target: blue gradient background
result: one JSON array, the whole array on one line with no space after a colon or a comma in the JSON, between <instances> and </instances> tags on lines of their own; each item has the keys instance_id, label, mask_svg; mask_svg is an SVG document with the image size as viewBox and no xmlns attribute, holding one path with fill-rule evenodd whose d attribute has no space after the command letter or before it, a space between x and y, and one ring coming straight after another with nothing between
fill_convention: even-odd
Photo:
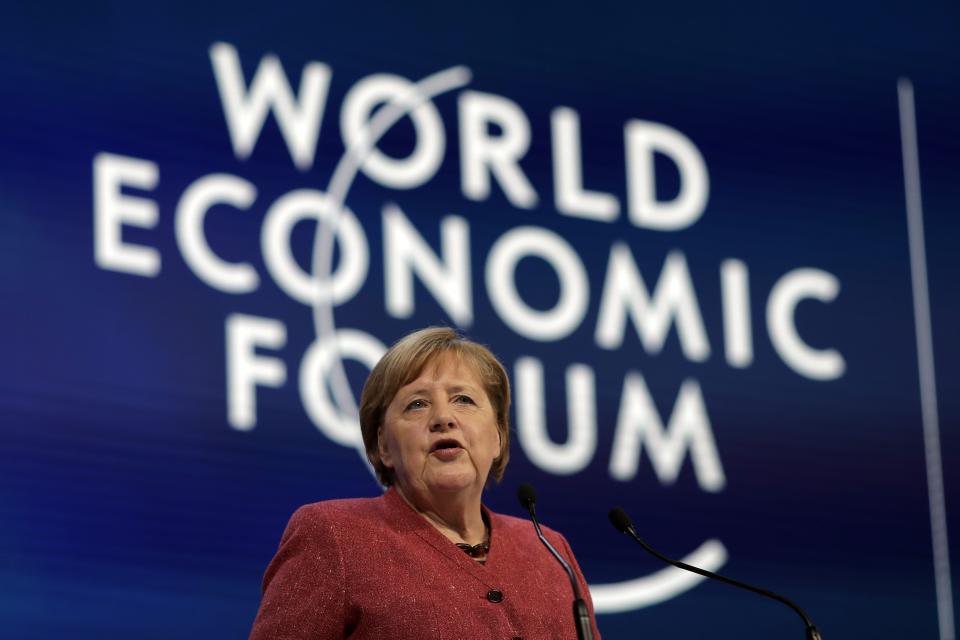
<instances>
[{"instance_id":1,"label":"blue gradient background","mask_svg":"<svg viewBox=\"0 0 960 640\"><path fill-rule=\"evenodd\" d=\"M960 45L956 3L885 4L820 3L773 9L766 5L622 7L555 3L532 7L492 3L467 7L318 4L284 7L198 3L164 10L105 3L0 10L0 523L0 618L13 638L244 638L258 606L260 578L291 512L304 502L378 493L356 453L331 443L307 420L295 385L300 358L314 337L309 310L287 298L267 276L259 249L260 218L276 197L298 188L324 188L343 149L337 124L343 95L360 78L383 71L415 79L458 63L471 67L473 89L503 95L519 103L531 121L533 143L522 165L541 198L535 210L516 211L496 186L486 202L470 202L460 194L455 95L436 99L447 130L447 156L438 175L421 188L397 193L360 177L347 200L366 230L372 263L362 292L337 310L338 325L368 331L387 343L419 325L451 322L419 284L415 317L400 322L384 313L380 208L394 200L436 246L438 217L454 212L470 219L476 321L469 334L493 347L509 366L522 354L544 361L550 434L563 441L566 421L563 368L577 360L596 369L599 429L597 455L585 472L561 479L534 468L516 443L506 478L486 498L494 509L516 514L515 488L523 480L540 487L540 516L567 535L591 583L625 580L660 568L605 523L608 506L624 504L650 542L680 557L710 536L722 540L731 554L724 572L790 595L808 610L827 638L938 638L899 140L896 80L909 76L915 88L949 530L956 532L960 452L957 219L960 196ZM586 186L625 198L622 125L632 117L666 123L690 137L705 157L712 181L708 210L693 227L669 234L637 229L625 217L606 225L558 215L553 207L548 113L559 105L580 113ZM534 343L516 336L494 313L481 280L486 252L498 236L521 223L549 227L574 243L590 274L591 306L582 327L560 343ZM305 62L325 61L333 71L314 167L304 174L294 169L275 121L269 117L250 160L234 158L208 56L216 40L238 48L248 81L264 53L277 53L294 87ZM661 487L645 455L630 483L611 481L607 470L623 375L630 370L642 372L664 416L686 377L700 381L728 483L721 494L702 493L687 461L675 486ZM660 355L645 354L632 331L616 353L598 350L592 338L609 246L622 238L631 248L649 286L670 250L682 250L690 266L713 352L707 363L687 362L674 332ZM152 160L160 166L159 223L153 230L124 229L124 241L156 247L163 257L159 278L145 278L98 269L93 260L92 160L103 151ZM605 638L800 638L800 623L786 609L718 585L703 584L667 603L598 620ZM173 212L190 182L218 170L247 178L259 191L249 213L210 215L206 231L225 260L249 260L261 274L260 290L233 297L208 288L186 267L173 239ZM258 390L258 426L248 433L226 423L224 320L232 312L281 319L288 329L286 387ZM840 279L841 295L829 306L807 301L798 308L797 327L811 345L838 348L848 362L845 376L829 383L810 381L788 369L771 347L764 321L765 298L780 275L803 265L824 269ZM719 263L733 256L749 265L755 361L743 371L723 362ZM550 272L524 262L519 286L533 304L551 305ZM385 138L383 149L399 156L411 150L413 129L405 121ZM678 186L666 163L659 167L663 194ZM305 259L311 237L299 228L294 249ZM349 369L358 389L365 372Z\"/></svg>"}]
</instances>

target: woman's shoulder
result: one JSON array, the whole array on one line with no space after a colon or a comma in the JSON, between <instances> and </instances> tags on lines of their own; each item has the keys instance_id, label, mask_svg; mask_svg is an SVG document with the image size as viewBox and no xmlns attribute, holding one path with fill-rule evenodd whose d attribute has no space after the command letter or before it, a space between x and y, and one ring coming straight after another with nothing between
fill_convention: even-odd
<instances>
[{"instance_id":1,"label":"woman's shoulder","mask_svg":"<svg viewBox=\"0 0 960 640\"><path fill-rule=\"evenodd\" d=\"M532 540L536 540L536 533L532 521L528 518L517 517L498 513L491 511L490 512L494 519L494 529L516 539L530 538ZM541 528L545 536L554 544L561 540L565 542L565 538L560 533L546 525L541 524Z\"/></svg>"},{"instance_id":2,"label":"woman's shoulder","mask_svg":"<svg viewBox=\"0 0 960 640\"><path fill-rule=\"evenodd\" d=\"M534 529L530 520L496 512L487 509L493 519L495 527L511 532L520 531L526 528Z\"/></svg>"},{"instance_id":3,"label":"woman's shoulder","mask_svg":"<svg viewBox=\"0 0 960 640\"><path fill-rule=\"evenodd\" d=\"M291 525L305 526L309 527L322 526L338 528L349 527L364 522L377 519L382 520L384 511L384 500L382 495L375 497L334 499L320 501L303 505L296 510L289 521Z\"/></svg>"}]
</instances>

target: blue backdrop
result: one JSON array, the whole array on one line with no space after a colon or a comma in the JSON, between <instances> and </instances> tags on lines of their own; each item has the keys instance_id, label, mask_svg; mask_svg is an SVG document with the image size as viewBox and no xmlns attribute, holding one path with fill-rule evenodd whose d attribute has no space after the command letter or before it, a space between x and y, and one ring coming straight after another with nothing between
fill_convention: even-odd
<instances>
[{"instance_id":1,"label":"blue backdrop","mask_svg":"<svg viewBox=\"0 0 960 640\"><path fill-rule=\"evenodd\" d=\"M742 638L803 637L798 619L782 607L717 584L681 583L605 522L611 505L625 506L647 539L670 556L695 556L727 574L788 594L808 610L827 638L953 638L943 619L957 599L934 579L945 548L934 554L918 368L897 83L906 77L914 87L936 380L947 530L957 531L960 394L956 241L960 159L958 9L954 3L892 5L591 7L576 4L447 6L197 5L165 10L106 3L3 9L0 24L0 492L0 617L14 638L245 637L259 602L260 578L290 514L300 504L328 498L375 495L379 490L351 442L349 409L375 353L408 331L430 324L452 324L494 349L510 371L516 390L511 466L485 499L493 509L519 515L514 491L525 480L539 487L541 519L567 535L594 590L603 637ZM353 131L405 90L419 106L388 129L341 196L347 212L324 203ZM339 215L333 294L310 298L324 236L313 221L325 211ZM336 395L338 363L323 309L330 307L352 393ZM451 68L429 101L408 92L412 83Z\"/></svg>"}]
</instances>

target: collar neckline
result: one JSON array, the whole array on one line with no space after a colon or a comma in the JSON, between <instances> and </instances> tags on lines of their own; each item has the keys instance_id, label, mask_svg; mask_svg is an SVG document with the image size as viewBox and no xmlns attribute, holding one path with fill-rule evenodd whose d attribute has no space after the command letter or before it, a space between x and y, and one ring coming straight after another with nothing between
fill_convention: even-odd
<instances>
[{"instance_id":1,"label":"collar neckline","mask_svg":"<svg viewBox=\"0 0 960 640\"><path fill-rule=\"evenodd\" d=\"M490 545L485 562L481 564L466 554L438 530L423 516L404 500L394 486L390 486L384 495L390 521L398 530L415 533L435 549L459 565L469 568L470 572L484 583L488 582L486 571L490 568L491 562L496 556L495 535L496 515L481 503L481 510L484 520L488 527Z\"/></svg>"}]
</instances>

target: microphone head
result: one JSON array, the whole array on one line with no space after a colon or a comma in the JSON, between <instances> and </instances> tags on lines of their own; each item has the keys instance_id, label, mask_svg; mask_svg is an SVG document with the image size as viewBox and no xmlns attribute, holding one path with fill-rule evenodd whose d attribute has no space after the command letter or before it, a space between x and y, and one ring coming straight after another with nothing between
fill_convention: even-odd
<instances>
[{"instance_id":1,"label":"microphone head","mask_svg":"<svg viewBox=\"0 0 960 640\"><path fill-rule=\"evenodd\" d=\"M536 492L532 485L523 482L518 488L517 495L521 505L525 510L529 511L534 505L536 501Z\"/></svg>"},{"instance_id":2,"label":"microphone head","mask_svg":"<svg viewBox=\"0 0 960 640\"><path fill-rule=\"evenodd\" d=\"M621 507L615 507L609 511L608 518L615 528L622 533L626 533L633 528L633 524L628 514Z\"/></svg>"}]
</instances>

